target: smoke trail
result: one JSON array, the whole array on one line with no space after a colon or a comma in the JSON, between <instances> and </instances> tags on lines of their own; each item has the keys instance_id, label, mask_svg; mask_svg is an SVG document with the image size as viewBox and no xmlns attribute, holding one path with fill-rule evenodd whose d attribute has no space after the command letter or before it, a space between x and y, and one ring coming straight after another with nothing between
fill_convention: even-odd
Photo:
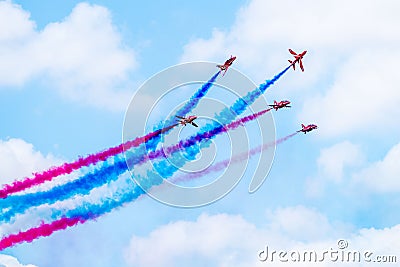
<instances>
[{"instance_id":1,"label":"smoke trail","mask_svg":"<svg viewBox=\"0 0 400 267\"><path fill-rule=\"evenodd\" d=\"M70 163L65 163L61 166L55 167L41 173L35 173L32 178L27 178L21 181L16 181L10 185L5 185L0 191L0 198L5 198L10 194L22 191L33 186L38 185L44 182L49 181L58 176L62 175L69 174L73 171L85 166L93 165L110 157L121 153L125 150L138 146L144 143L148 142L147 148L154 149L160 141L160 134L167 134L175 125L175 116L162 125L172 125L165 127L160 127L152 132L142 137L139 137L131 141L128 141L115 147L110 148L104 151L81 158L74 162ZM189 112L196 107L200 100L209 90L221 72L219 71L197 91L181 109L176 112L176 115L180 116L184 116Z\"/></svg>"},{"instance_id":2,"label":"smoke trail","mask_svg":"<svg viewBox=\"0 0 400 267\"><path fill-rule=\"evenodd\" d=\"M93 189L102 185L118 179L120 175L128 170L126 164L125 159L116 156L114 163L109 163L105 162L103 166L99 169L86 174L79 178L68 183L51 188L51 190L20 195L12 195L5 199L2 199L0 203L0 210L4 210L0 214L0 222L8 221L17 214L21 214L31 207L38 206L42 204L52 204L56 202L65 200L76 195L86 195Z\"/></svg>"},{"instance_id":3,"label":"smoke trail","mask_svg":"<svg viewBox=\"0 0 400 267\"><path fill-rule=\"evenodd\" d=\"M158 126L155 127L155 129L162 128L163 125L168 125L173 124L176 120L176 116L185 116L195 108L198 104L201 99L202 98L206 95L208 91L212 86L215 81L221 72L219 70L217 73L212 76L210 80L209 80L199 89L193 94L189 100L183 107L176 111L176 112L170 119L165 122L163 122ZM161 139L161 136L157 136L145 144L147 149L147 150L154 151L159 143ZM165 131L165 135L166 134L170 131L168 130L169 131Z\"/></svg>"},{"instance_id":4,"label":"smoke trail","mask_svg":"<svg viewBox=\"0 0 400 267\"><path fill-rule=\"evenodd\" d=\"M64 164L41 173L37 173L31 178L27 178L21 181L16 181L10 185L5 185L3 189L0 190L0 198L5 198L10 194L22 191L33 186L38 185L46 181L49 181L60 175L67 174L84 166L87 166L91 164L95 164L100 161L103 161L110 156L118 154L133 147L136 147L144 142L148 142L153 138L172 129L176 124L157 130L143 137L139 137L134 140L127 142L116 147L111 148L96 154L90 155L84 158L81 158L74 162ZM290 66L280 73L271 80L266 82L243 98L240 99L230 108L238 114L244 111L245 108L243 106L252 104L258 96L262 94L265 90L283 75L289 68ZM194 95L193 95L189 102L180 110L176 113L181 115L188 112L197 105L200 97L204 96L220 73L218 72ZM227 110L223 110L218 117L219 117L220 122ZM156 147L159 141L159 139L154 143L149 143L149 147Z\"/></svg>"},{"instance_id":5,"label":"smoke trail","mask_svg":"<svg viewBox=\"0 0 400 267\"><path fill-rule=\"evenodd\" d=\"M227 132L227 131L236 129L239 126L256 119L261 116L270 111L273 108L269 108L256 113L255 113L239 119L230 123L226 125L219 125L213 128L208 131L192 136L185 140L182 140L176 144L171 146L164 149L159 149L153 152L148 153L143 159L140 163L144 163L145 161L152 160L162 157L165 157L173 154L178 151L192 147L196 143L207 141L212 138L219 134ZM128 166L132 166L129 164L131 163L128 159Z\"/></svg>"},{"instance_id":6,"label":"smoke trail","mask_svg":"<svg viewBox=\"0 0 400 267\"><path fill-rule=\"evenodd\" d=\"M288 66L282 71L270 80L268 80L242 98L239 98L231 107L223 109L215 118L215 121L204 126L200 131L204 133L218 129L220 124L225 125L230 123L239 115L244 112L246 108L252 104L272 85L285 73L289 70L291 66ZM184 152L186 153L186 157L179 153L172 154L169 156L169 160L162 160L159 162L153 164L154 170L147 172L145 177L139 174L135 174L136 181L141 181L140 185L143 186L143 183L147 183L150 187L153 180L155 181L160 180L159 176L166 178L170 177L190 159L194 159L200 151L199 147L190 146ZM203 142L203 147L208 147L211 143L212 136L205 136L210 140ZM174 161L174 164L169 163Z\"/></svg>"},{"instance_id":7,"label":"smoke trail","mask_svg":"<svg viewBox=\"0 0 400 267\"><path fill-rule=\"evenodd\" d=\"M202 177L210 173L222 170L226 168L230 164L238 163L242 161L274 146L282 143L294 136L299 132L295 132L285 137L279 139L273 142L259 146L248 151L237 155L229 159L221 161L211 166L204 170L197 172L189 173L181 175L171 180L174 183L176 183L184 181L188 181L197 178Z\"/></svg>"},{"instance_id":8,"label":"smoke trail","mask_svg":"<svg viewBox=\"0 0 400 267\"><path fill-rule=\"evenodd\" d=\"M0 218L2 220L9 220L13 214L22 212L31 207L33 202L37 205L45 203L53 203L58 200L66 199L79 192L79 194L86 194L93 188L101 185L108 181L114 180L127 169L122 162L117 162L116 166L108 166L104 169L100 169L100 175L90 174L64 186L58 187L53 191L45 192L40 195L29 195L20 205L3 214ZM203 128L207 130L201 133L164 150L151 151L146 157L146 152L143 147L139 146L139 149L133 153L129 152L125 153L129 156L128 166L132 166L139 163L143 163L148 160L163 157L167 154L172 155L177 151L186 148L186 153L193 157L199 152L199 148L193 148L194 144L205 139L211 139L217 134L236 128L240 124L253 119L260 115L255 114L246 117L226 126L226 130L224 131L224 126L212 124L207 125ZM223 110L217 118L219 117L219 121L229 123L235 118L230 113L226 115L230 110L234 111L237 115L242 113L248 105L250 105L285 73L291 67L289 66L278 74L272 80L268 80L243 98L238 99L231 108ZM196 97L204 96L220 72L217 72L191 99L194 103L189 102L178 112L187 112L197 105L198 101ZM161 175L165 178L171 177L173 173L178 170L177 164L173 165L166 161L162 161L154 165ZM154 137L171 129L174 125L163 129L157 130L142 140L138 138L132 141L128 141L125 147L121 145L121 149L126 149L136 146L135 140L147 141ZM146 182L147 186L151 187L153 182L152 178L157 180L159 176L153 172L148 172L148 177L136 176L141 183ZM186 159L181 155L174 155L174 161L184 166ZM270 110L269 109L261 112L261 115ZM204 142L208 145L211 142Z\"/></svg>"},{"instance_id":9,"label":"smoke trail","mask_svg":"<svg viewBox=\"0 0 400 267\"><path fill-rule=\"evenodd\" d=\"M71 225L75 225L79 222L83 222L90 219L90 214L98 216L107 213L116 208L135 199L139 196L145 193L142 188L136 185L132 185L133 188L125 193L121 194L118 199L105 199L102 204L94 205L83 205L73 210L67 212L67 216L71 218L78 218L82 221L77 221ZM234 111L237 115L242 113L248 105L250 105L271 85L283 75L289 68L288 67L271 80L260 86L260 87L246 95L245 97L238 100L235 103L230 109L226 109L221 112L218 117L220 122L224 122L222 119L226 118L225 114L230 110ZM214 128L214 130L204 131L202 132L203 138L210 138L215 134L223 132L224 126L219 126ZM186 148L194 144L196 140L191 140L186 140L181 146L169 151L171 153L177 151L179 147ZM13 236L10 236L0 240L0 244L7 242ZM232 124L231 127L236 127L241 124ZM227 122L234 120L233 119L228 117ZM209 129L213 126L207 125ZM203 142L203 139L199 140ZM161 155L165 155L163 152Z\"/></svg>"},{"instance_id":10,"label":"smoke trail","mask_svg":"<svg viewBox=\"0 0 400 267\"><path fill-rule=\"evenodd\" d=\"M48 191L19 195L10 196L0 202L0 210L11 207L0 213L0 221L8 221L16 214L20 214L32 207L44 204L50 204L67 199L76 195L86 195L94 188L118 179L119 176L128 170L125 159L116 156L114 162L110 163L105 162L103 166L99 169L86 174L79 178L63 185L57 186ZM271 110L270 108L239 119L225 126L220 126L202 134L195 135L185 140L180 141L178 144L168 147L164 150L160 149L151 152L147 155L144 153L136 153L131 157L127 158L129 166L142 164L148 161L163 157L167 154L172 154L180 150L186 149L198 143L230 130L233 130L246 123L256 119ZM150 179L145 183L150 187L156 182Z\"/></svg>"},{"instance_id":11,"label":"smoke trail","mask_svg":"<svg viewBox=\"0 0 400 267\"><path fill-rule=\"evenodd\" d=\"M126 187L123 192L121 192L113 198L107 198L100 204L95 204L87 203L65 213L61 219L59 219L47 224L42 223L41 225L16 234L12 234L2 238L0 241L0 251L20 243L26 242L30 242L41 237L49 236L56 231L65 229L68 227L76 226L78 223L82 224L90 220L95 220L100 216L108 213L115 209L120 207L136 199L140 196L146 193L138 186L134 184L130 184L130 186ZM56 210L54 217L62 212Z\"/></svg>"},{"instance_id":12,"label":"smoke trail","mask_svg":"<svg viewBox=\"0 0 400 267\"><path fill-rule=\"evenodd\" d=\"M145 195L145 191L140 187L135 184L130 184L129 186L117 194L112 198L108 198L100 204L90 204L82 205L78 207L73 210L67 211L65 215L71 218L79 218L84 221L95 219L127 204L137 199L140 195ZM299 132L296 132L283 138L277 140L272 144L266 144L262 146L258 147L247 152L234 157L234 162L237 162L243 158L245 158L249 155L252 156L258 153L263 149L267 149L275 144L279 144L283 142L296 135ZM224 168L223 163L219 163L217 167L209 167L214 169L210 170L215 172L216 168ZM193 177L185 177L184 179L198 178L195 173Z\"/></svg>"},{"instance_id":13,"label":"smoke trail","mask_svg":"<svg viewBox=\"0 0 400 267\"><path fill-rule=\"evenodd\" d=\"M13 246L16 244L24 242L31 242L35 239L42 237L51 235L54 231L62 230L75 225L79 223L84 223L85 221L84 219L75 217L76 218L65 218L65 217L48 224L41 223L41 225L35 228L32 228L26 231L15 234L10 235L1 239L0 242L0 250Z\"/></svg>"},{"instance_id":14,"label":"smoke trail","mask_svg":"<svg viewBox=\"0 0 400 267\"><path fill-rule=\"evenodd\" d=\"M51 235L55 231L64 229L78 224L79 223L83 224L88 220L93 220L114 210L137 199L140 196L145 194L145 191L139 186L135 184L131 184L120 193L114 197L103 200L101 204L85 204L68 211L64 215L64 217L49 224L43 224L36 228L32 228L27 231L5 237L0 240L0 250L1 250L19 243L26 242L30 242L37 238ZM232 130L245 123L255 119L272 109L267 109L240 119L220 129L218 133L224 132L228 130ZM239 155L235 157L234 162L238 162L242 157L249 155L251 156L261 151L261 149L266 149L272 145L268 144L251 150L245 155ZM280 139L273 144L280 144L298 133L297 131L295 133ZM211 167L214 172L218 168L223 168L224 161L216 165L217 167ZM53 217L57 216L62 211L55 211Z\"/></svg>"},{"instance_id":15,"label":"smoke trail","mask_svg":"<svg viewBox=\"0 0 400 267\"><path fill-rule=\"evenodd\" d=\"M177 111L175 115L179 116L183 116L185 115L195 108L198 104L201 98L204 97L213 84L220 73L220 71L218 71L214 76L199 89L189 100L182 108ZM167 125L173 122L172 118L171 121L167 121Z\"/></svg>"},{"instance_id":16,"label":"smoke trail","mask_svg":"<svg viewBox=\"0 0 400 267\"><path fill-rule=\"evenodd\" d=\"M19 192L36 185L49 181L58 176L62 175L69 174L73 171L85 166L88 166L92 164L96 165L99 161L103 161L110 157L122 153L126 149L138 146L143 143L148 141L157 136L171 129L178 124L175 124L155 131L146 135L124 143L95 154L88 155L88 156L79 158L77 161L69 163L65 163L61 166L55 167L41 173L35 173L32 178L27 178L20 181L16 181L11 184L5 185L0 191L0 198L5 198L9 195L13 193Z\"/></svg>"},{"instance_id":17,"label":"smoke trail","mask_svg":"<svg viewBox=\"0 0 400 267\"><path fill-rule=\"evenodd\" d=\"M290 70L290 65L270 80L265 80L267 81L259 86L259 87L252 91L242 98L239 98L230 108L226 108L219 113L215 118L218 123L224 124L229 123L232 119L232 111L236 116L241 114L247 107L253 104L256 99L260 96L272 85L284 74L285 74L289 68Z\"/></svg>"}]
</instances>

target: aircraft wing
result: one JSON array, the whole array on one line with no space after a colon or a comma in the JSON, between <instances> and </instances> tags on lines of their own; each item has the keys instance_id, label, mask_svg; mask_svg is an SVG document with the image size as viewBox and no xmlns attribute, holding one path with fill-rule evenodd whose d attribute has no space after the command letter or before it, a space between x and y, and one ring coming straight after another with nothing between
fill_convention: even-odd
<instances>
[{"instance_id":1,"label":"aircraft wing","mask_svg":"<svg viewBox=\"0 0 400 267\"><path fill-rule=\"evenodd\" d=\"M297 53L296 53L291 49L289 49L289 52L293 55L297 55Z\"/></svg>"},{"instance_id":2,"label":"aircraft wing","mask_svg":"<svg viewBox=\"0 0 400 267\"><path fill-rule=\"evenodd\" d=\"M192 122L191 124L196 127L198 127L198 125L196 123Z\"/></svg>"},{"instance_id":3,"label":"aircraft wing","mask_svg":"<svg viewBox=\"0 0 400 267\"><path fill-rule=\"evenodd\" d=\"M179 116L175 116L180 119L184 119L186 118Z\"/></svg>"}]
</instances>

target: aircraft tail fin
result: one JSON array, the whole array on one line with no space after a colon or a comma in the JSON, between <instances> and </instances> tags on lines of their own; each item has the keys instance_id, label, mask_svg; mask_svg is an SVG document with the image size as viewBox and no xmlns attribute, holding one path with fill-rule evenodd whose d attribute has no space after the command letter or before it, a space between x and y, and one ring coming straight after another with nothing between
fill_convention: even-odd
<instances>
[{"instance_id":1,"label":"aircraft tail fin","mask_svg":"<svg viewBox=\"0 0 400 267\"><path fill-rule=\"evenodd\" d=\"M289 60L288 60L292 65L292 66L295 71L295 64L293 64L293 61Z\"/></svg>"}]
</instances>

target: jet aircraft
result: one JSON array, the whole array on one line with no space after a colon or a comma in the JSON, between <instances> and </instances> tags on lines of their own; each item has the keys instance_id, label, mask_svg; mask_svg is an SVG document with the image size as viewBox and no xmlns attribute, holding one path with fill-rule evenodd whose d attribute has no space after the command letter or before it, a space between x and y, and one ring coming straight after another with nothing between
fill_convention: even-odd
<instances>
[{"instance_id":1,"label":"jet aircraft","mask_svg":"<svg viewBox=\"0 0 400 267\"><path fill-rule=\"evenodd\" d=\"M304 71L304 68L302 63L302 59L306 53L308 51L303 51L302 53L298 54L291 49L289 49L289 52L293 55L295 59L293 61L291 60L287 60L291 63L291 67L292 65L294 70L295 70L295 64L298 63L299 63L299 65L302 71Z\"/></svg>"}]
</instances>

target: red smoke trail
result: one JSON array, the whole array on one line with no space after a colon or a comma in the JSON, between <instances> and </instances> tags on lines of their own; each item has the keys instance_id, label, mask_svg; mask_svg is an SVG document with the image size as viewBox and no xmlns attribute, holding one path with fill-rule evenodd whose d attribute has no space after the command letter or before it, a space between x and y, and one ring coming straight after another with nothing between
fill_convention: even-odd
<instances>
[{"instance_id":1,"label":"red smoke trail","mask_svg":"<svg viewBox=\"0 0 400 267\"><path fill-rule=\"evenodd\" d=\"M127 142L123 143L119 145L97 153L82 157L75 161L70 163L65 163L61 166L53 167L48 170L41 173L34 173L33 177L24 179L20 181L16 181L11 184L4 185L0 192L0 198L5 198L9 195L13 193L19 192L36 185L49 181L58 176L62 175L69 174L73 171L85 166L88 166L92 164L96 164L100 161L104 161L109 157L122 153L125 149L129 149L133 147L139 146L141 144L146 142L152 138L169 130L179 124L175 124L164 128L157 130L146 135Z\"/></svg>"},{"instance_id":2,"label":"red smoke trail","mask_svg":"<svg viewBox=\"0 0 400 267\"><path fill-rule=\"evenodd\" d=\"M299 133L295 132L287 136L274 141L270 143L259 146L248 151L237 155L229 159L221 161L213 165L202 171L185 174L172 179L172 182L177 183L177 182L188 181L197 178L199 178L210 173L222 170L226 168L230 164L237 163L242 161L274 146L282 143Z\"/></svg>"},{"instance_id":3,"label":"red smoke trail","mask_svg":"<svg viewBox=\"0 0 400 267\"><path fill-rule=\"evenodd\" d=\"M32 228L24 232L20 232L16 234L10 235L1 239L0 242L0 250L7 248L19 243L26 242L31 242L35 239L39 237L49 236L54 232L59 230L63 230L67 228L78 224L79 223L83 223L87 220L80 218L65 218L65 217L48 224L42 224L36 228Z\"/></svg>"},{"instance_id":4,"label":"red smoke trail","mask_svg":"<svg viewBox=\"0 0 400 267\"><path fill-rule=\"evenodd\" d=\"M224 127L227 128L229 130L234 129L241 125L243 123L245 123L252 120L256 119L266 113L273 109L271 108L267 108L269 109L263 110L261 111L248 116L242 118L236 121L234 121Z\"/></svg>"},{"instance_id":5,"label":"red smoke trail","mask_svg":"<svg viewBox=\"0 0 400 267\"><path fill-rule=\"evenodd\" d=\"M182 140L176 144L160 150L152 151L143 157L139 159L133 158L128 159L129 164L133 165L134 164L141 164L149 160L158 159L156 158L161 158L174 153L185 148L190 148L194 144L199 142L207 138L212 138L218 135L218 134L226 132L230 130L234 130L244 123L254 120L266 113L270 111L273 108L269 108L258 112L239 119L230 123L226 125L222 125L211 129L211 130L192 136L186 140Z\"/></svg>"},{"instance_id":6,"label":"red smoke trail","mask_svg":"<svg viewBox=\"0 0 400 267\"><path fill-rule=\"evenodd\" d=\"M48 191L11 197L1 203L0 208L9 205L11 209L0 214L0 221L8 221L13 216L18 213L22 213L27 209L33 206L37 206L45 203L49 204L69 198L77 194L84 195L88 194L90 190L114 180L118 179L119 175L127 171L126 163L124 159L119 159L112 164L102 167L91 173L86 174L73 181L61 186L55 187ZM201 141L205 138L212 138L221 133L238 128L246 123L256 119L272 109L266 109L239 119L227 125L222 125L212 129L213 130L203 133L199 133L186 140L180 141L177 145L171 146L166 149L170 154L184 148L188 149L193 145ZM126 160L133 165L138 165L150 159L156 159L165 156L162 148L147 154L141 150L129 156ZM160 131L167 131L169 128L165 128ZM133 143L125 143L127 147Z\"/></svg>"},{"instance_id":7,"label":"red smoke trail","mask_svg":"<svg viewBox=\"0 0 400 267\"><path fill-rule=\"evenodd\" d=\"M30 242L37 238L51 235L54 232L58 230L62 230L80 223L82 224L89 220L92 220L113 210L114 209L119 207L126 203L133 201L146 193L137 185L137 189L129 190L119 199L111 199L106 201L99 205L98 204L92 205L91 204L76 208L68 218L63 218L48 224L43 224L38 227L29 229L29 230L5 237L0 240L0 250L10 247L23 242ZM229 130L235 129L245 123L256 119L272 109L266 109L251 115L244 117L224 126L218 127L216 131L211 131L204 133L204 136L210 137ZM192 176L185 176L182 180L198 177L210 172L218 170L217 168L223 168L223 163L218 163L217 167L213 166L202 172L196 173ZM246 152L245 156L255 154L259 152L261 148L260 147ZM298 132L274 142L278 144L295 135ZM233 160L239 160L244 156L241 154ZM184 143L183 147L190 146L191 142ZM172 146L177 150L182 147L178 146ZM265 149L268 145L264 145ZM173 152L172 148L169 152ZM269 144L270 147L273 144ZM69 215L67 211L67 216Z\"/></svg>"}]
</instances>

